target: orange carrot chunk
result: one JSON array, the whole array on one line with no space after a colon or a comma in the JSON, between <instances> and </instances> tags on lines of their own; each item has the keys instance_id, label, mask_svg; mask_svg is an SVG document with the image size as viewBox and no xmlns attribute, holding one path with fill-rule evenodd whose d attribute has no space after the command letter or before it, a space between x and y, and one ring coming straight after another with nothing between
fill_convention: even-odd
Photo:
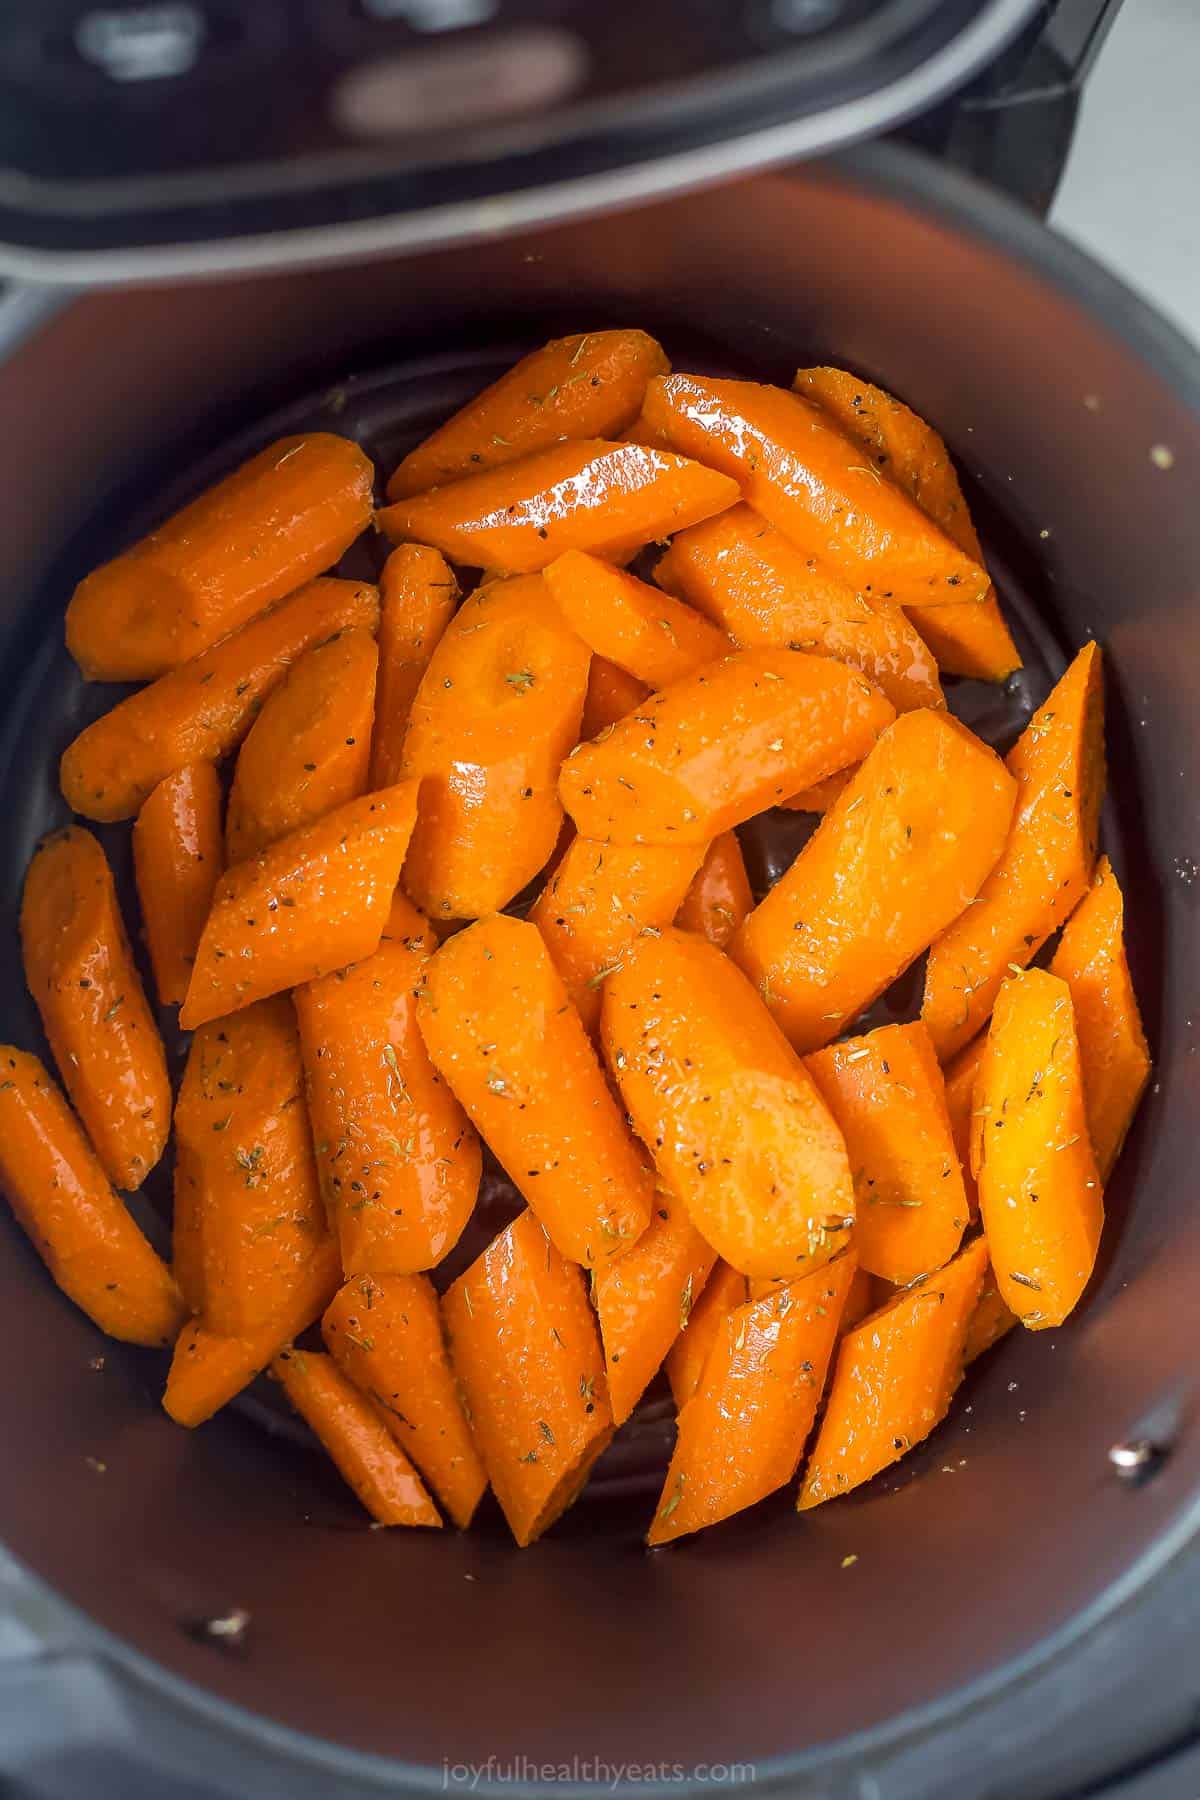
<instances>
[{"instance_id":1,"label":"orange carrot chunk","mask_svg":"<svg viewBox=\"0 0 1200 1800\"><path fill-rule=\"evenodd\" d=\"M162 1041L133 960L108 863L95 837L74 825L43 840L28 869L23 890L20 925L25 974L62 1079L110 1180L120 1188L135 1190L161 1157L170 1127L171 1096Z\"/></svg>"},{"instance_id":2,"label":"orange carrot chunk","mask_svg":"<svg viewBox=\"0 0 1200 1800\"><path fill-rule=\"evenodd\" d=\"M810 786L780 802L784 810L824 814L830 809L857 773L857 767L851 767Z\"/></svg>"},{"instance_id":3,"label":"orange carrot chunk","mask_svg":"<svg viewBox=\"0 0 1200 1800\"><path fill-rule=\"evenodd\" d=\"M544 578L556 604L570 625L594 653L608 659L639 680L657 689L683 679L730 651L730 639L696 611L600 558L582 551L567 551L547 567Z\"/></svg>"},{"instance_id":4,"label":"orange carrot chunk","mask_svg":"<svg viewBox=\"0 0 1200 1800\"><path fill-rule=\"evenodd\" d=\"M727 831L713 839L676 915L675 922L680 928L697 932L722 949L726 946L752 908L753 900L740 844L735 832Z\"/></svg>"},{"instance_id":5,"label":"orange carrot chunk","mask_svg":"<svg viewBox=\"0 0 1200 1800\"><path fill-rule=\"evenodd\" d=\"M587 741L635 710L651 691L646 683L639 681L615 664L601 657L593 656L589 670L587 691L579 733L580 741Z\"/></svg>"},{"instance_id":6,"label":"orange carrot chunk","mask_svg":"<svg viewBox=\"0 0 1200 1800\"><path fill-rule=\"evenodd\" d=\"M390 553L379 580L382 604L379 637L379 662L370 779L372 789L392 785L401 778L404 741L412 705L425 671L458 604L461 589L441 552L421 544L405 544Z\"/></svg>"},{"instance_id":7,"label":"orange carrot chunk","mask_svg":"<svg viewBox=\"0 0 1200 1800\"><path fill-rule=\"evenodd\" d=\"M224 860L221 821L222 796L219 780L211 762L190 765L165 778L143 803L132 834L134 865L146 939L160 1004L167 1005L183 1002L200 938Z\"/></svg>"},{"instance_id":8,"label":"orange carrot chunk","mask_svg":"<svg viewBox=\"0 0 1200 1800\"><path fill-rule=\"evenodd\" d=\"M968 1365L1007 1334L1019 1321L1002 1297L994 1275L989 1264L977 1305L969 1323L964 1351L964 1365Z\"/></svg>"},{"instance_id":9,"label":"orange carrot chunk","mask_svg":"<svg viewBox=\"0 0 1200 1800\"><path fill-rule=\"evenodd\" d=\"M686 1324L675 1339L663 1362L677 1410L681 1410L699 1385L708 1357L726 1316L736 1308L742 1306L748 1297L746 1277L718 1259L698 1298L691 1307Z\"/></svg>"},{"instance_id":10,"label":"orange carrot chunk","mask_svg":"<svg viewBox=\"0 0 1200 1800\"><path fill-rule=\"evenodd\" d=\"M652 1222L634 1245L596 1274L592 1295L599 1319L614 1423L619 1426L629 1417L674 1342L687 1325L693 1304L700 1297L717 1255L695 1228L685 1207L661 1189L656 1195Z\"/></svg>"},{"instance_id":11,"label":"orange carrot chunk","mask_svg":"<svg viewBox=\"0 0 1200 1800\"><path fill-rule=\"evenodd\" d=\"M970 1159L970 1148L976 1079L986 1042L986 1033L982 1033L944 1068L945 1097L955 1148L963 1178L965 1192L972 1220L978 1217L978 1194Z\"/></svg>"}]
</instances>

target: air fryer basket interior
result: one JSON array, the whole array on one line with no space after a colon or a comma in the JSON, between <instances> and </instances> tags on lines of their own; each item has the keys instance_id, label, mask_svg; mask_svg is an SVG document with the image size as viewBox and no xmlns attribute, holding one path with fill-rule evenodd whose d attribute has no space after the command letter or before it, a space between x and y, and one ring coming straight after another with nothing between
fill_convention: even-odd
<instances>
[{"instance_id":1,"label":"air fryer basket interior","mask_svg":"<svg viewBox=\"0 0 1200 1800\"><path fill-rule=\"evenodd\" d=\"M786 381L799 361L834 360L881 380L937 423L959 458L1006 586L1036 622L1046 668L1094 634L1109 654L1110 845L1126 884L1131 955L1158 1071L1108 1196L1109 1233L1088 1302L1062 1331L1009 1339L972 1373L950 1424L902 1471L800 1521L781 1503L665 1553L645 1553L639 1537L653 1494L610 1487L533 1551L515 1552L498 1529L471 1536L369 1532L352 1500L305 1445L234 1412L189 1435L157 1410L163 1370L154 1358L110 1346L57 1295L6 1218L0 1250L0 1337L10 1375L0 1386L0 1538L36 1573L154 1665L295 1731L440 1772L443 1760L600 1758L612 1764L754 1761L760 1770L941 1704L1047 1649L1184 1541L1193 1520L1200 1467L1193 1394L1200 1229L1191 1200L1200 734L1192 671L1200 654L1200 393L1171 384L1173 345L1100 278L1022 259L1047 239L1000 207L976 236L962 229L970 189L939 218L919 191L931 177L864 157L606 219L402 263L86 298L58 313L0 372L0 408L12 454L1 497L7 565L0 642L8 711L0 753L4 1017L13 1036L31 1032L13 932L31 820L54 818L53 762L71 723L43 703L70 585L121 538L123 520L204 452L302 390L357 393L353 373L423 358L425 392L452 391L474 351L597 323L634 322L659 332L677 354ZM1153 1481L1134 1491L1113 1477L1109 1445L1146 1430L1172 1447ZM226 1658L189 1628L237 1606L252 1615L247 1653Z\"/></svg>"}]
</instances>

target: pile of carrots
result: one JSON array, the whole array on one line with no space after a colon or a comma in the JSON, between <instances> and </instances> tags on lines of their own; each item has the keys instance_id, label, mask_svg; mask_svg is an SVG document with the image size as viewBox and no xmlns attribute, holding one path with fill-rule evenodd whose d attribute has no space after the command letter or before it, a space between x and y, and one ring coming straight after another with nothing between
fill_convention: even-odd
<instances>
[{"instance_id":1,"label":"pile of carrots","mask_svg":"<svg viewBox=\"0 0 1200 1800\"><path fill-rule=\"evenodd\" d=\"M792 390L671 372L659 344L639 330L565 337L533 353L403 458L376 512L373 467L355 443L326 433L279 441L79 585L67 610L67 643L85 679L146 682L80 733L61 758L62 793L83 820L131 821L141 919L158 999L193 1037L177 1096L99 841L76 823L41 844L27 874L20 922L25 969L68 1100L33 1054L0 1050L0 1182L60 1288L115 1338L173 1349L163 1405L182 1426L200 1425L268 1367L374 1518L388 1525L467 1525L489 1485L522 1546L558 1519L661 1368L678 1405L678 1440L648 1537L656 1545L729 1517L800 1476L801 1510L854 1489L924 1440L946 1413L965 1364L1010 1328L1060 1325L1088 1285L1103 1224L1103 1189L1149 1073L1125 952L1121 890L1095 839L1105 779L1100 649L1085 644L1004 760L947 712L943 675L1001 682L1020 666L949 457L934 430L882 391L836 368L802 369ZM825 815L787 873L754 905L736 828L773 806ZM483 1140L527 1206L442 1293L432 1281L476 1208ZM156 1255L115 1190L136 1190L163 1154L174 1126L175 1190L171 1268ZM920 1017L854 1034L862 1013L927 951ZM394 544L377 587L325 573L372 523ZM318 1320L325 1351L294 1347Z\"/></svg>"}]
</instances>

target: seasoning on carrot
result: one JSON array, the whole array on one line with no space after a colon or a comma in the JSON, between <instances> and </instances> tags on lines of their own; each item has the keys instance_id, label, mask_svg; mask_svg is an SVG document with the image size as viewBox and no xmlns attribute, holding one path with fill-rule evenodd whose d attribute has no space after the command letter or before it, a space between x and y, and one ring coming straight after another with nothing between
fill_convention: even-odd
<instances>
[{"instance_id":1,"label":"seasoning on carrot","mask_svg":"<svg viewBox=\"0 0 1200 1800\"><path fill-rule=\"evenodd\" d=\"M458 605L461 593L456 578L440 552L422 544L399 545L387 558L379 581L382 602L379 635L379 662L370 773L371 788L389 786L401 779L404 741L412 705L425 671Z\"/></svg>"},{"instance_id":2,"label":"seasoning on carrot","mask_svg":"<svg viewBox=\"0 0 1200 1800\"><path fill-rule=\"evenodd\" d=\"M839 772L792 795L779 803L784 810L822 814L829 810L857 773L857 765Z\"/></svg>"},{"instance_id":3,"label":"seasoning on carrot","mask_svg":"<svg viewBox=\"0 0 1200 1800\"><path fill-rule=\"evenodd\" d=\"M969 1323L964 1350L964 1365L968 1365L1006 1335L1020 1321L1003 1299L989 1264L977 1305Z\"/></svg>"},{"instance_id":4,"label":"seasoning on carrot","mask_svg":"<svg viewBox=\"0 0 1200 1800\"><path fill-rule=\"evenodd\" d=\"M145 936L160 1004L179 1004L184 999L200 938L224 859L221 819L222 796L219 780L212 763L191 764L165 778L151 793L140 809L132 834L134 865Z\"/></svg>"},{"instance_id":5,"label":"seasoning on carrot","mask_svg":"<svg viewBox=\"0 0 1200 1800\"><path fill-rule=\"evenodd\" d=\"M730 639L696 611L595 555L573 549L564 553L545 569L545 579L552 597L571 627L595 654L608 659L654 689L665 687L730 652Z\"/></svg>"},{"instance_id":6,"label":"seasoning on carrot","mask_svg":"<svg viewBox=\"0 0 1200 1800\"><path fill-rule=\"evenodd\" d=\"M752 908L753 900L740 844L735 832L727 831L717 836L709 846L701 864L675 917L678 928L697 932L722 949L726 946Z\"/></svg>"},{"instance_id":7,"label":"seasoning on carrot","mask_svg":"<svg viewBox=\"0 0 1200 1800\"><path fill-rule=\"evenodd\" d=\"M587 741L635 710L651 691L649 687L606 659L593 655L590 665L587 690L579 732L580 741Z\"/></svg>"},{"instance_id":8,"label":"seasoning on carrot","mask_svg":"<svg viewBox=\"0 0 1200 1800\"><path fill-rule=\"evenodd\" d=\"M599 1320L614 1424L619 1426L629 1417L675 1341L688 1324L693 1304L699 1299L716 1260L716 1253L698 1232L681 1202L661 1189L656 1193L652 1220L636 1243L595 1275L593 1298Z\"/></svg>"},{"instance_id":9,"label":"seasoning on carrot","mask_svg":"<svg viewBox=\"0 0 1200 1800\"><path fill-rule=\"evenodd\" d=\"M945 1097L956 1154L958 1158L971 1218L977 1218L979 1210L977 1189L970 1161L970 1150L975 1084L986 1041L985 1031L963 1049L944 1068Z\"/></svg>"},{"instance_id":10,"label":"seasoning on carrot","mask_svg":"<svg viewBox=\"0 0 1200 1800\"><path fill-rule=\"evenodd\" d=\"M688 1319L665 1357L664 1366L678 1411L698 1388L710 1352L726 1316L736 1308L742 1306L748 1298L746 1277L718 1259L700 1294L690 1309Z\"/></svg>"}]
</instances>

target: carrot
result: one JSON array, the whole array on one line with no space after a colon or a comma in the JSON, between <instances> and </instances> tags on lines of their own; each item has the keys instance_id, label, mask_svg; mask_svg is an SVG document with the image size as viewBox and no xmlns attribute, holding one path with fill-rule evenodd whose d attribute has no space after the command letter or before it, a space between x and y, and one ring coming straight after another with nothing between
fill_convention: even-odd
<instances>
[{"instance_id":1,"label":"carrot","mask_svg":"<svg viewBox=\"0 0 1200 1800\"><path fill-rule=\"evenodd\" d=\"M405 887L416 903L434 918L478 917L503 906L547 864L563 818L555 786L562 760L577 740L590 652L561 619L539 575L487 584L462 605L438 644L413 703L402 759L405 776L423 781L417 824L405 869Z\"/></svg>"},{"instance_id":2,"label":"carrot","mask_svg":"<svg viewBox=\"0 0 1200 1800\"><path fill-rule=\"evenodd\" d=\"M1028 965L1048 936L1064 922L1085 892L1094 861L1100 808L1104 790L1103 697L1099 646L1087 643L1005 759L1017 786L1016 807L1003 853L978 892L977 903L945 929L931 946L921 1011L943 1062L976 1035L988 1018L1007 968Z\"/></svg>"},{"instance_id":3,"label":"carrot","mask_svg":"<svg viewBox=\"0 0 1200 1800\"><path fill-rule=\"evenodd\" d=\"M539 929L574 1007L588 1030L594 1031L599 1021L602 984L644 932L654 932L671 923L684 900L705 850L702 845L664 846L631 846L603 844L577 836L571 843L527 916Z\"/></svg>"},{"instance_id":4,"label":"carrot","mask_svg":"<svg viewBox=\"0 0 1200 1800\"><path fill-rule=\"evenodd\" d=\"M1050 967L1052 972L1066 980L1071 991L1081 1056L1089 1133L1103 1180L1108 1180L1149 1077L1152 1066L1125 953L1123 895L1107 857L1099 859L1091 888L1068 920Z\"/></svg>"},{"instance_id":5,"label":"carrot","mask_svg":"<svg viewBox=\"0 0 1200 1800\"><path fill-rule=\"evenodd\" d=\"M722 1321L696 1393L681 1410L676 1444L647 1542L657 1546L730 1517L783 1487L795 1474L816 1413L836 1339L840 1316L855 1272L855 1259L853 1252L729 1313Z\"/></svg>"},{"instance_id":6,"label":"carrot","mask_svg":"<svg viewBox=\"0 0 1200 1800\"><path fill-rule=\"evenodd\" d=\"M187 1313L170 1273L113 1190L68 1105L38 1058L7 1044L0 1047L0 1183L18 1221L61 1290L108 1335L132 1343L159 1347L173 1341Z\"/></svg>"},{"instance_id":7,"label":"carrot","mask_svg":"<svg viewBox=\"0 0 1200 1800\"><path fill-rule=\"evenodd\" d=\"M651 1149L663 1184L683 1199L696 1226L724 1260L748 1276L798 1275L829 1259L846 1246L854 1221L854 1192L843 1138L814 1084L745 978L714 945L690 933L669 929L656 938L643 938L605 985L601 1027L604 1050L634 1128Z\"/></svg>"},{"instance_id":8,"label":"carrot","mask_svg":"<svg viewBox=\"0 0 1200 1800\"><path fill-rule=\"evenodd\" d=\"M979 1211L977 1187L970 1163L970 1148L975 1086L979 1067L986 1043L986 1033L982 1033L959 1053L944 1069L945 1097L956 1154L958 1158L971 1218L976 1219Z\"/></svg>"},{"instance_id":9,"label":"carrot","mask_svg":"<svg viewBox=\"0 0 1200 1800\"><path fill-rule=\"evenodd\" d=\"M442 1521L415 1469L389 1432L377 1408L349 1382L329 1355L293 1349L283 1349L271 1364L272 1373L281 1384L294 1408L310 1427L348 1485L376 1522L386 1526L440 1527Z\"/></svg>"},{"instance_id":10,"label":"carrot","mask_svg":"<svg viewBox=\"0 0 1200 1800\"><path fill-rule=\"evenodd\" d=\"M302 1269L327 1234L303 1092L303 1071L293 1003L280 995L200 1028L193 1039L176 1109L175 1269L186 1300L212 1331L233 1336L256 1332L284 1310Z\"/></svg>"},{"instance_id":11,"label":"carrot","mask_svg":"<svg viewBox=\"0 0 1200 1800\"><path fill-rule=\"evenodd\" d=\"M397 502L378 513L376 522L394 543L413 539L436 546L453 561L495 572L520 573L540 570L569 548L619 554L693 524L737 500L738 485L728 477L670 452L594 438L555 444L509 464Z\"/></svg>"},{"instance_id":12,"label":"carrot","mask_svg":"<svg viewBox=\"0 0 1200 1800\"><path fill-rule=\"evenodd\" d=\"M524 1548L547 1530L578 1496L594 1463L614 1434L599 1338L581 1270L559 1254L532 1212L526 1210L504 1231L444 1294L443 1311L454 1369L465 1401L477 1448L516 1542Z\"/></svg>"},{"instance_id":13,"label":"carrot","mask_svg":"<svg viewBox=\"0 0 1200 1800\"><path fill-rule=\"evenodd\" d=\"M388 1430L413 1461L455 1523L466 1529L487 1486L487 1479L464 1414L445 1342L438 1296L428 1278L418 1275L390 1276L383 1280L367 1274L344 1283L321 1321L325 1345L349 1380L379 1407Z\"/></svg>"},{"instance_id":14,"label":"carrot","mask_svg":"<svg viewBox=\"0 0 1200 1800\"><path fill-rule=\"evenodd\" d=\"M112 681L153 679L200 653L273 603L332 566L371 521L373 470L369 460L354 442L328 433L278 440L170 518L147 537L89 575L75 590L67 610L66 643L86 679Z\"/></svg>"},{"instance_id":15,"label":"carrot","mask_svg":"<svg viewBox=\"0 0 1200 1800\"><path fill-rule=\"evenodd\" d=\"M441 552L420 544L404 544L389 554L380 578L382 604L379 637L379 664L370 778L372 788L390 786L401 778L404 740L412 705L425 671L460 599L460 588Z\"/></svg>"},{"instance_id":16,"label":"carrot","mask_svg":"<svg viewBox=\"0 0 1200 1800\"><path fill-rule=\"evenodd\" d=\"M170 1126L171 1096L162 1041L133 960L108 863L95 837L74 825L42 841L26 873L19 920L25 973L62 1079L110 1180L118 1187L134 1190L161 1158Z\"/></svg>"},{"instance_id":17,"label":"carrot","mask_svg":"<svg viewBox=\"0 0 1200 1800\"><path fill-rule=\"evenodd\" d=\"M239 861L362 794L367 789L378 653L372 633L361 627L341 633L301 656L270 695L241 746L229 799L226 827L228 861Z\"/></svg>"},{"instance_id":18,"label":"carrot","mask_svg":"<svg viewBox=\"0 0 1200 1800\"><path fill-rule=\"evenodd\" d=\"M896 486L865 461L861 446L839 430L822 410L782 389L744 381L710 380L688 374L654 378L646 390L645 412L652 427L662 431L675 450L734 476L741 483L742 497L798 547L869 600L892 600L901 605L932 605L958 601L982 601L991 588L986 571L974 557L962 551Z\"/></svg>"},{"instance_id":19,"label":"carrot","mask_svg":"<svg viewBox=\"0 0 1200 1800\"><path fill-rule=\"evenodd\" d=\"M590 664L587 691L579 733L581 741L589 740L637 708L651 691L647 685L631 676L623 669L601 657L593 656Z\"/></svg>"},{"instance_id":20,"label":"carrot","mask_svg":"<svg viewBox=\"0 0 1200 1800\"><path fill-rule=\"evenodd\" d=\"M832 1040L970 904L1004 849L1016 785L994 752L948 715L925 710L901 715L882 737L783 878L749 916L731 946L731 954L759 988L778 1022L799 1051L808 1052Z\"/></svg>"},{"instance_id":21,"label":"carrot","mask_svg":"<svg viewBox=\"0 0 1200 1800\"><path fill-rule=\"evenodd\" d=\"M891 480L904 489L960 549L982 564L982 551L953 466L942 439L920 418L887 393L842 369L819 367L797 371L794 384L796 391L822 408ZM992 589L981 603L966 602L948 607L913 607L912 619L947 673L999 682L1023 665Z\"/></svg>"},{"instance_id":22,"label":"carrot","mask_svg":"<svg viewBox=\"0 0 1200 1800\"><path fill-rule=\"evenodd\" d=\"M866 1270L859 1266L855 1269L844 1303L838 1325L839 1338L876 1308L880 1303L878 1293L881 1283Z\"/></svg>"},{"instance_id":23,"label":"carrot","mask_svg":"<svg viewBox=\"0 0 1200 1800\"><path fill-rule=\"evenodd\" d=\"M198 1427L229 1402L272 1362L274 1358L319 1317L336 1292L342 1276L335 1241L330 1236L319 1241L311 1257L298 1269L283 1309L255 1331L235 1338L215 1333L197 1318L190 1321L177 1338L162 1403L165 1411L177 1423L188 1428Z\"/></svg>"},{"instance_id":24,"label":"carrot","mask_svg":"<svg viewBox=\"0 0 1200 1800\"><path fill-rule=\"evenodd\" d=\"M978 1302L969 1322L964 1351L964 1365L968 1365L1002 1338L1018 1323L1018 1319L1003 1299L989 1263Z\"/></svg>"},{"instance_id":25,"label":"carrot","mask_svg":"<svg viewBox=\"0 0 1200 1800\"><path fill-rule=\"evenodd\" d=\"M134 866L145 935L160 1003L165 1005L183 1002L200 938L223 863L220 784L212 763L191 764L165 778L150 794L140 810L132 834Z\"/></svg>"},{"instance_id":26,"label":"carrot","mask_svg":"<svg viewBox=\"0 0 1200 1800\"><path fill-rule=\"evenodd\" d=\"M1102 1184L1088 1132L1083 1072L1070 989L1062 978L1036 968L1006 979L1000 987L976 1083L971 1156L993 1268L1002 1298L1027 1327L1039 1329L1060 1325L1077 1303L1092 1273L1104 1219Z\"/></svg>"},{"instance_id":27,"label":"carrot","mask_svg":"<svg viewBox=\"0 0 1200 1800\"><path fill-rule=\"evenodd\" d=\"M713 840L674 920L680 928L697 932L722 949L726 946L752 908L753 900L739 841L735 832L726 831Z\"/></svg>"},{"instance_id":28,"label":"carrot","mask_svg":"<svg viewBox=\"0 0 1200 1800\"><path fill-rule=\"evenodd\" d=\"M433 1062L564 1257L598 1267L637 1239L649 1222L654 1182L622 1120L585 1031L535 925L497 914L451 937L426 966L418 1002L418 1023Z\"/></svg>"},{"instance_id":29,"label":"carrot","mask_svg":"<svg viewBox=\"0 0 1200 1800\"><path fill-rule=\"evenodd\" d=\"M305 650L343 628L360 625L373 629L378 621L378 592L371 585L324 578L308 586L213 647L123 701L88 726L68 746L60 761L61 790L73 811L104 823L135 816L148 795L165 777L193 762L219 761L236 748L271 689Z\"/></svg>"},{"instance_id":30,"label":"carrot","mask_svg":"<svg viewBox=\"0 0 1200 1800\"><path fill-rule=\"evenodd\" d=\"M664 434L651 425L643 408L628 429L618 434L625 441L662 450L669 450L671 447Z\"/></svg>"},{"instance_id":31,"label":"carrot","mask_svg":"<svg viewBox=\"0 0 1200 1800\"><path fill-rule=\"evenodd\" d=\"M856 1211L855 1247L862 1269L902 1286L943 1265L956 1253L968 1220L968 1208L948 1113L942 1075L926 1029L918 1023L886 1026L859 1038L846 1039L807 1058L807 1067L843 1133L854 1176Z\"/></svg>"},{"instance_id":32,"label":"carrot","mask_svg":"<svg viewBox=\"0 0 1200 1800\"><path fill-rule=\"evenodd\" d=\"M397 893L378 949L363 962L294 989L314 1140L323 1191L337 1229L345 1274L403 1275L437 1265L457 1241L473 1209L479 1185L481 1155L478 1140L456 1100L432 1066L417 1026L415 990L437 942L424 919Z\"/></svg>"},{"instance_id":33,"label":"carrot","mask_svg":"<svg viewBox=\"0 0 1200 1800\"><path fill-rule=\"evenodd\" d=\"M874 603L798 548L754 509L741 503L677 536L654 570L656 583L703 613L741 645L799 648L834 657L857 668L880 688L898 711L945 704L933 656L902 611L888 602Z\"/></svg>"},{"instance_id":34,"label":"carrot","mask_svg":"<svg viewBox=\"0 0 1200 1800\"><path fill-rule=\"evenodd\" d=\"M700 1295L691 1308L687 1322L674 1341L665 1358L663 1366L668 1378L677 1410L681 1409L698 1387L707 1359L724 1319L734 1308L742 1306L748 1297L746 1277L718 1259Z\"/></svg>"},{"instance_id":35,"label":"carrot","mask_svg":"<svg viewBox=\"0 0 1200 1800\"><path fill-rule=\"evenodd\" d=\"M416 809L417 783L409 782L357 799L271 845L267 850L227 871L218 884L179 1022L188 1030L278 992L363 959L377 949L412 830Z\"/></svg>"},{"instance_id":36,"label":"carrot","mask_svg":"<svg viewBox=\"0 0 1200 1800\"><path fill-rule=\"evenodd\" d=\"M781 807L785 810L823 814L829 810L857 773L857 765L838 772L780 802Z\"/></svg>"},{"instance_id":37,"label":"carrot","mask_svg":"<svg viewBox=\"0 0 1200 1800\"><path fill-rule=\"evenodd\" d=\"M684 1205L661 1189L656 1195L652 1220L636 1243L595 1275L592 1297L599 1319L614 1424L619 1426L629 1417L675 1341L686 1328L693 1304L701 1295L717 1256L695 1228Z\"/></svg>"},{"instance_id":38,"label":"carrot","mask_svg":"<svg viewBox=\"0 0 1200 1800\"><path fill-rule=\"evenodd\" d=\"M966 1335L978 1301L987 1264L987 1243L976 1237L944 1268L901 1292L844 1336L838 1353L824 1414L800 1489L798 1508L804 1511L855 1488L901 1458L928 1435L945 1416L962 1375Z\"/></svg>"},{"instance_id":39,"label":"carrot","mask_svg":"<svg viewBox=\"0 0 1200 1800\"><path fill-rule=\"evenodd\" d=\"M545 568L545 579L552 596L570 626L596 655L606 658L655 690L683 679L731 650L729 638L699 613L599 557L570 549Z\"/></svg>"},{"instance_id":40,"label":"carrot","mask_svg":"<svg viewBox=\"0 0 1200 1800\"><path fill-rule=\"evenodd\" d=\"M784 797L864 756L893 716L893 708L867 680L840 663L787 650L740 650L650 699L599 742L578 747L563 766L558 792L582 835L600 840L663 844L704 843Z\"/></svg>"},{"instance_id":41,"label":"carrot","mask_svg":"<svg viewBox=\"0 0 1200 1800\"><path fill-rule=\"evenodd\" d=\"M486 468L498 467L567 439L619 436L638 413L648 379L670 368L659 343L640 330L622 329L574 335L551 341L528 355L435 431L401 461L387 485L388 499L397 500Z\"/></svg>"}]
</instances>

